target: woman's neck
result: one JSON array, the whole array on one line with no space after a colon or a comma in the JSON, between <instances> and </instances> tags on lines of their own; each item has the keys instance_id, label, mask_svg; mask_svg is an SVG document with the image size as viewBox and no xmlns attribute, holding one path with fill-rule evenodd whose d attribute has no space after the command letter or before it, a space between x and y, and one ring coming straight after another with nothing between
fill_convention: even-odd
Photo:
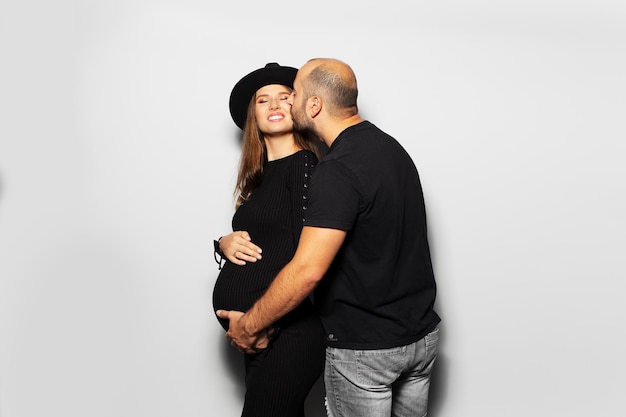
<instances>
[{"instance_id":1,"label":"woman's neck","mask_svg":"<svg viewBox=\"0 0 626 417\"><path fill-rule=\"evenodd\" d=\"M290 155L302 149L296 144L292 133L288 135L267 137L264 138L267 150L268 161L276 160Z\"/></svg>"}]
</instances>

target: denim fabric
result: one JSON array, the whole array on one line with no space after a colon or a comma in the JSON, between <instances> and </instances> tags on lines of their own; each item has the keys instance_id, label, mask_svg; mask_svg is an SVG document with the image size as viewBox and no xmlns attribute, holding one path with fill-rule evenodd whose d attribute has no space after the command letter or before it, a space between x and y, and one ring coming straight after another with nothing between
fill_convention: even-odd
<instances>
[{"instance_id":1,"label":"denim fabric","mask_svg":"<svg viewBox=\"0 0 626 417\"><path fill-rule=\"evenodd\" d=\"M439 328L412 344L395 348L375 350L352 350L327 347L324 377L326 390L327 412L329 417L416 417L427 416L428 395L431 371L437 355L439 342Z\"/></svg>"}]
</instances>

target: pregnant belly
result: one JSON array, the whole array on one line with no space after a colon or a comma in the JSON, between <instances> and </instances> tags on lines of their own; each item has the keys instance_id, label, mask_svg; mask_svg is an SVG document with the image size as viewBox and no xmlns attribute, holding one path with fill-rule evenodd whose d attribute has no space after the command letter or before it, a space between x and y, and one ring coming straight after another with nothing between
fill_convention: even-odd
<instances>
[{"instance_id":1,"label":"pregnant belly","mask_svg":"<svg viewBox=\"0 0 626 417\"><path fill-rule=\"evenodd\" d=\"M261 297L267 288L269 279L273 278L273 274L269 277L264 276L256 268L249 268L248 265L242 266L227 263L221 271L216 281L213 292L213 305L214 311L219 309L230 310L235 310L245 312L252 306L257 299ZM223 328L228 330L228 321L223 319L218 319Z\"/></svg>"}]
</instances>

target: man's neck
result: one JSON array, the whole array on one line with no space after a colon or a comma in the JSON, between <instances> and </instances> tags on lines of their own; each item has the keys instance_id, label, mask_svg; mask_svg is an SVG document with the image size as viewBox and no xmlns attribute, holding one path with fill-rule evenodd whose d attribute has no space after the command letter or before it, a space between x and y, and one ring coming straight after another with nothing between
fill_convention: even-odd
<instances>
[{"instance_id":1,"label":"man's neck","mask_svg":"<svg viewBox=\"0 0 626 417\"><path fill-rule=\"evenodd\" d=\"M364 121L364 119L357 114L344 119L338 119L334 122L329 124L328 128L323 132L320 135L322 139L329 148L332 144L341 133L348 128Z\"/></svg>"}]
</instances>

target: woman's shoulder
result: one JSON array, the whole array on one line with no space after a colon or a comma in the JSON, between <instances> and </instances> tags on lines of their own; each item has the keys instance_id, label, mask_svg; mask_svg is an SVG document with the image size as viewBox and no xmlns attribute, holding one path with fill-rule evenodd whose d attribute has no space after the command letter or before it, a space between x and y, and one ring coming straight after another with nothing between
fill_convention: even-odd
<instances>
[{"instance_id":1,"label":"woman's shoulder","mask_svg":"<svg viewBox=\"0 0 626 417\"><path fill-rule=\"evenodd\" d=\"M312 172L312 171L318 163L317 157L315 153L309 150L304 149L296 152L289 157L289 170L291 173L291 175L295 175L298 177L303 174L305 178L308 178Z\"/></svg>"},{"instance_id":2,"label":"woman's shoulder","mask_svg":"<svg viewBox=\"0 0 626 417\"><path fill-rule=\"evenodd\" d=\"M302 149L293 154L295 160L299 162L310 163L315 164L319 161L316 155L313 151L305 149Z\"/></svg>"}]
</instances>

